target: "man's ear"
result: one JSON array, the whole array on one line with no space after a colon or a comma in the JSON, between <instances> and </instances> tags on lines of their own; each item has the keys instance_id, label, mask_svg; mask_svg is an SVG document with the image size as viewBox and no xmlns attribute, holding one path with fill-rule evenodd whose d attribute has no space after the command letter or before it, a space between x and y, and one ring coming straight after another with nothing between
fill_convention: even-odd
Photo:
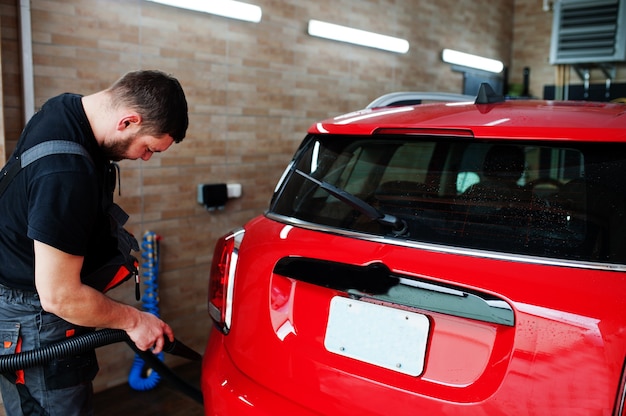
<instances>
[{"instance_id":1,"label":"man's ear","mask_svg":"<svg viewBox=\"0 0 626 416\"><path fill-rule=\"evenodd\" d=\"M129 127L134 124L139 124L141 121L141 117L137 114L128 114L121 118L118 123L117 129L121 131Z\"/></svg>"}]
</instances>

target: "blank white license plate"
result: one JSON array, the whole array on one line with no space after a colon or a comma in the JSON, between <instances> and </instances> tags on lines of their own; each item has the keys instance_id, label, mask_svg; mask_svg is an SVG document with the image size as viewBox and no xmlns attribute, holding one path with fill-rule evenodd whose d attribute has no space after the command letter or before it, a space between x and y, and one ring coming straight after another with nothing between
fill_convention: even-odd
<instances>
[{"instance_id":1,"label":"blank white license plate","mask_svg":"<svg viewBox=\"0 0 626 416\"><path fill-rule=\"evenodd\" d=\"M430 323L425 315L342 297L334 297L331 302L324 344L327 350L331 352L392 370L414 376L420 375L424 369L425 355Z\"/></svg>"}]
</instances>

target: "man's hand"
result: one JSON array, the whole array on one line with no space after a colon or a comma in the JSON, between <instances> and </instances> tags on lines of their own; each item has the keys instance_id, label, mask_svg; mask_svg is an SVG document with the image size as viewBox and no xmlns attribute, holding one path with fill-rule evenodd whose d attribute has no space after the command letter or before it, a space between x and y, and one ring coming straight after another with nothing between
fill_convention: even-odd
<instances>
[{"instance_id":1,"label":"man's hand","mask_svg":"<svg viewBox=\"0 0 626 416\"><path fill-rule=\"evenodd\" d=\"M152 353L157 354L163 350L164 342L164 336L166 336L170 342L174 342L174 335L170 326L152 314L145 312L138 312L140 313L137 325L132 328L125 330L138 349L144 351L152 348Z\"/></svg>"}]
</instances>

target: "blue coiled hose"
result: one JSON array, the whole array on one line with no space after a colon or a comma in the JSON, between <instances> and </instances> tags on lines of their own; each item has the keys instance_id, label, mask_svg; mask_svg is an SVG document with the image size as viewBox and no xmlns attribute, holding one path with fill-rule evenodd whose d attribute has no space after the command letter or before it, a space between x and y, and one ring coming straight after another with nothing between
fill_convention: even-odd
<instances>
[{"instance_id":1,"label":"blue coiled hose","mask_svg":"<svg viewBox=\"0 0 626 416\"><path fill-rule=\"evenodd\" d=\"M143 310L159 317L158 277L159 265L159 244L160 236L150 231L144 234L142 242L142 257L143 281L146 287L142 298L143 306ZM144 391L152 389L159 383L161 377L157 372L150 369L139 355L136 355L127 381L132 388L139 391ZM159 353L157 356L162 362L164 358L163 353Z\"/></svg>"}]
</instances>

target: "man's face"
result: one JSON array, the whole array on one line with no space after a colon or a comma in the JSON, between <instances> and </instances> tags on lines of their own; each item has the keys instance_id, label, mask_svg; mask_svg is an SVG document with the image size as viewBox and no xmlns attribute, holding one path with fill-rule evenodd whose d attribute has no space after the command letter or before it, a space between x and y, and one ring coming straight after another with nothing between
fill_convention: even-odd
<instances>
[{"instance_id":1,"label":"man's face","mask_svg":"<svg viewBox=\"0 0 626 416\"><path fill-rule=\"evenodd\" d=\"M135 160L140 158L145 161L149 160L153 153L162 152L168 149L174 141L171 136L165 135L159 138L150 135L134 134L118 140L112 143L106 143L102 145L102 149L105 155L109 160L118 161L125 159Z\"/></svg>"}]
</instances>

